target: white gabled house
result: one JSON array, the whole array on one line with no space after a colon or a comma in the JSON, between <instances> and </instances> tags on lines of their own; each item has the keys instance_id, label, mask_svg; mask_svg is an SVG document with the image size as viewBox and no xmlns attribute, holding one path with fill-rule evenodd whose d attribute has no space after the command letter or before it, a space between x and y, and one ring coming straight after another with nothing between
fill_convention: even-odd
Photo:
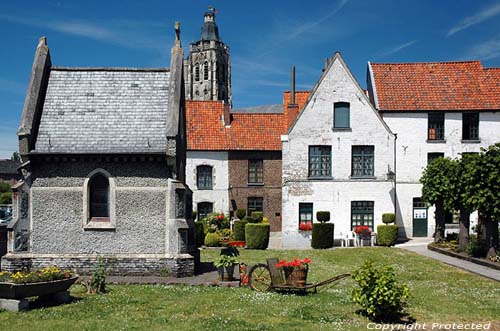
<instances>
[{"instance_id":1,"label":"white gabled house","mask_svg":"<svg viewBox=\"0 0 500 331\"><path fill-rule=\"evenodd\" d=\"M335 225L336 240L358 225L367 225L376 231L376 226L382 223L382 214L394 212L394 181L393 177L395 137L373 106L365 93L357 82L338 51L331 60L313 89L306 103L289 129L287 135L282 136L283 151L282 172L283 177L282 198L283 223L282 228L282 243L284 248L299 247L310 247L311 231L299 230L300 222L316 222L316 211L331 211L331 220Z\"/></svg>"}]
</instances>

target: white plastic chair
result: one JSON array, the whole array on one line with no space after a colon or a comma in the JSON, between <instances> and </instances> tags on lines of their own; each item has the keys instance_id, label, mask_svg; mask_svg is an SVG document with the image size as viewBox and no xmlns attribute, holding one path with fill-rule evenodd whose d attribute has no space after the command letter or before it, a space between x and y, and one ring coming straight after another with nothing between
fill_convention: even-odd
<instances>
[{"instance_id":1,"label":"white plastic chair","mask_svg":"<svg viewBox=\"0 0 500 331\"><path fill-rule=\"evenodd\" d=\"M349 247L350 245L350 241L354 242L353 243L353 246L356 247L358 246L358 238L357 234L353 231L349 231L343 238L342 236L342 247L344 247L344 243L346 247Z\"/></svg>"}]
</instances>

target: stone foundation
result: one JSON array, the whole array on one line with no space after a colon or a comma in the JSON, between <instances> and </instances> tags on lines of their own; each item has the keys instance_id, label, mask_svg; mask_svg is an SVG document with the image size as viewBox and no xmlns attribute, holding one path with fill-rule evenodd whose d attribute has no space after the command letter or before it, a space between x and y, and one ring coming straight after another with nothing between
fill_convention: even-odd
<instances>
[{"instance_id":1,"label":"stone foundation","mask_svg":"<svg viewBox=\"0 0 500 331\"><path fill-rule=\"evenodd\" d=\"M132 276L166 276L168 270L168 276L179 277L194 276L195 266L199 260L199 256L187 254L170 255L152 254L145 254L137 255L133 254L121 255L101 255L104 259L107 275ZM80 275L91 275L97 267L100 256L96 255L72 254L42 254L20 253L9 253L2 257L2 270L7 271L16 271L24 269L30 270L34 270L49 266L57 266L63 269L69 269Z\"/></svg>"}]
</instances>

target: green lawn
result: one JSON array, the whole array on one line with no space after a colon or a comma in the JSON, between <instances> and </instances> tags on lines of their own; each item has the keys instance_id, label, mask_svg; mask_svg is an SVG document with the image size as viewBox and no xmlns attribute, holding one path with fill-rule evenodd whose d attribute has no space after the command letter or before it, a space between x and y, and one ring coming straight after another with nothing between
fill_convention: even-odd
<instances>
[{"instance_id":1,"label":"green lawn","mask_svg":"<svg viewBox=\"0 0 500 331\"><path fill-rule=\"evenodd\" d=\"M349 277L317 294L298 296L273 293L257 293L245 288L227 288L164 286L109 286L110 292L104 295L86 295L81 286L74 286L72 293L79 301L67 305L37 309L22 313L0 312L0 330L9 330L193 330L366 330L368 319L355 313L358 308L351 302L350 295L354 283ZM268 257L292 258L309 256L313 261L309 274L310 281L320 281L341 273L347 273L358 267L366 259L370 258L377 262L393 265L401 281L408 284L412 292L408 313L419 322L496 322L496 327L500 326L500 283L470 274L409 252L393 248L357 248L320 251L241 251L241 260L247 263L263 262ZM203 261L211 261L217 254L217 250L202 253Z\"/></svg>"}]
</instances>

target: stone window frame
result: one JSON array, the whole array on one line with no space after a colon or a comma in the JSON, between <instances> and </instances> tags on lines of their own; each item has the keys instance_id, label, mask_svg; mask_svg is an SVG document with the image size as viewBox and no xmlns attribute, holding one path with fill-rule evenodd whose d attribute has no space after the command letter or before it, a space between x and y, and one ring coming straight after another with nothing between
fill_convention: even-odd
<instances>
[{"instance_id":1,"label":"stone window frame","mask_svg":"<svg viewBox=\"0 0 500 331\"><path fill-rule=\"evenodd\" d=\"M199 80L200 82L200 67L199 63L196 63L194 67L194 80L198 82Z\"/></svg>"},{"instance_id":2,"label":"stone window frame","mask_svg":"<svg viewBox=\"0 0 500 331\"><path fill-rule=\"evenodd\" d=\"M209 214L214 212L214 208L215 204L213 201L200 201L196 203L197 213L197 218L199 221L203 218L208 216ZM209 212L205 215L206 214L202 214L205 216L201 217L200 208L200 206L208 206L210 205L211 207L211 212Z\"/></svg>"},{"instance_id":3,"label":"stone window frame","mask_svg":"<svg viewBox=\"0 0 500 331\"><path fill-rule=\"evenodd\" d=\"M196 186L198 190L213 190L214 188L215 180L214 171L215 167L213 165L207 164L200 164L196 166L195 171L195 176ZM200 186L200 172L199 170L203 168L206 169L210 168L210 186Z\"/></svg>"},{"instance_id":4,"label":"stone window frame","mask_svg":"<svg viewBox=\"0 0 500 331\"><path fill-rule=\"evenodd\" d=\"M101 168L97 168L90 172L86 177L84 181L83 188L83 230L112 230L116 229L116 187L114 179L109 172ZM104 176L108 180L109 186L109 221L93 221L90 217L90 185L92 178L98 174Z\"/></svg>"},{"instance_id":5,"label":"stone window frame","mask_svg":"<svg viewBox=\"0 0 500 331\"><path fill-rule=\"evenodd\" d=\"M207 81L207 80L211 79L210 78L209 62L205 61L203 67L203 80Z\"/></svg>"}]
</instances>

